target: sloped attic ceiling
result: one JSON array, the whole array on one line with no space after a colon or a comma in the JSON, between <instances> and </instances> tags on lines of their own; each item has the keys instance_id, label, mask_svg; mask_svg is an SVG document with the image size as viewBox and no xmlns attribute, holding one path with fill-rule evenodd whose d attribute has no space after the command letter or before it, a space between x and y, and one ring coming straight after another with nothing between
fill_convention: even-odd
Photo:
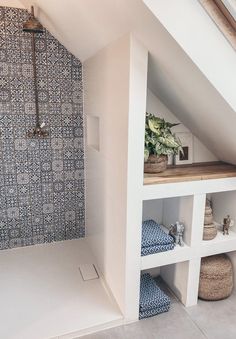
<instances>
[{"instance_id":1,"label":"sloped attic ceiling","mask_svg":"<svg viewBox=\"0 0 236 339\"><path fill-rule=\"evenodd\" d=\"M184 50L171 35L164 27L157 18L146 6L142 0L49 0L35 0L34 2L38 7L37 15L41 21L63 45L83 61L94 54L100 49L124 34L132 32L140 39L150 52L149 72L148 83L150 88L185 125L221 160L236 164L236 139L235 135L236 117L235 107L224 92L219 89L219 77L208 77L207 68L201 70ZM231 90L236 88L236 75L229 84ZM225 50L211 50L213 61L215 53L225 54ZM215 67L215 73L225 65L218 63ZM26 0L20 0L27 7L33 2ZM174 21L177 30L181 17ZM225 58L221 58L220 63L228 61L226 52ZM194 39L193 35L187 38L188 28L186 27L186 39ZM191 4L196 3L196 0L187 0ZM201 58L205 57L204 49L201 53ZM218 44L214 44L209 47L216 48ZM202 8L202 16L206 15ZM213 25L209 18L209 25ZM220 88L224 88L224 81ZM203 48L208 48L206 43ZM168 15L168 11L162 15ZM186 1L178 0L179 3ZM163 5L163 0L159 0ZM210 31L215 28L210 27Z\"/></svg>"}]
</instances>

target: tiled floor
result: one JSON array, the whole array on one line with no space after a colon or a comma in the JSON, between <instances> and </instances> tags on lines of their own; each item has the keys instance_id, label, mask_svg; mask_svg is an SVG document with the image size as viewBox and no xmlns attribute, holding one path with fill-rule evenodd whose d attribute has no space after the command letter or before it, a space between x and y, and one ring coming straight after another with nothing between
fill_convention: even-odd
<instances>
[{"instance_id":1,"label":"tiled floor","mask_svg":"<svg viewBox=\"0 0 236 339\"><path fill-rule=\"evenodd\" d=\"M172 296L172 303L171 310L167 313L163 314L128 325L118 327L108 330L83 337L79 339L174 339L223 339L236 339L236 292L231 297L225 300L216 302L211 302L199 301L197 306L186 308Z\"/></svg>"}]
</instances>

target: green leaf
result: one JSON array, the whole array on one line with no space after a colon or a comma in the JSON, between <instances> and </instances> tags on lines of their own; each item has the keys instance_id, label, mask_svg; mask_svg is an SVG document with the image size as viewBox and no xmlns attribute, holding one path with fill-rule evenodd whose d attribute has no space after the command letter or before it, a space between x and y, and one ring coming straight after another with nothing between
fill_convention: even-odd
<instances>
[{"instance_id":1,"label":"green leaf","mask_svg":"<svg viewBox=\"0 0 236 339\"><path fill-rule=\"evenodd\" d=\"M172 127L180 125L180 123L172 123L166 122L166 126L170 128L172 128Z\"/></svg>"},{"instance_id":2,"label":"green leaf","mask_svg":"<svg viewBox=\"0 0 236 339\"><path fill-rule=\"evenodd\" d=\"M151 131L157 134L159 134L159 131L158 126L153 119L151 119L148 121L148 125Z\"/></svg>"},{"instance_id":3,"label":"green leaf","mask_svg":"<svg viewBox=\"0 0 236 339\"><path fill-rule=\"evenodd\" d=\"M169 147L174 148L178 148L179 146L179 144L172 135L168 135L167 137L160 137L159 140L160 142Z\"/></svg>"}]
</instances>

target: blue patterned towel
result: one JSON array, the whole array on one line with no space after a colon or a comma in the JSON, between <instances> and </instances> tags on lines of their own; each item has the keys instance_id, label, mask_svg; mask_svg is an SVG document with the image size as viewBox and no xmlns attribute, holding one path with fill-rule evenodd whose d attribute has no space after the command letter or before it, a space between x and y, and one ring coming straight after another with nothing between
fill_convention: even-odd
<instances>
[{"instance_id":1,"label":"blue patterned towel","mask_svg":"<svg viewBox=\"0 0 236 339\"><path fill-rule=\"evenodd\" d=\"M163 245L157 245L146 247L142 247L141 250L141 256L145 256L148 255L158 253L167 251L172 250L174 249L174 245L172 242L171 244Z\"/></svg>"},{"instance_id":2,"label":"blue patterned towel","mask_svg":"<svg viewBox=\"0 0 236 339\"><path fill-rule=\"evenodd\" d=\"M168 312L170 308L170 305L164 305L166 306L159 307L145 311L140 311L139 314L139 319L142 319L150 317L166 312Z\"/></svg>"},{"instance_id":3,"label":"blue patterned towel","mask_svg":"<svg viewBox=\"0 0 236 339\"><path fill-rule=\"evenodd\" d=\"M142 248L141 255L146 255L161 252L170 250L174 249L174 239L169 235L162 230L160 226L155 221L151 220L148 220L143 222L142 227Z\"/></svg>"},{"instance_id":4,"label":"blue patterned towel","mask_svg":"<svg viewBox=\"0 0 236 339\"><path fill-rule=\"evenodd\" d=\"M151 276L149 273L146 273L141 275L140 290L140 311L144 311L158 307L161 307L166 305L170 305L170 299L157 285L155 281Z\"/></svg>"},{"instance_id":5,"label":"blue patterned towel","mask_svg":"<svg viewBox=\"0 0 236 339\"><path fill-rule=\"evenodd\" d=\"M144 273L146 274L141 275L140 290L140 304L139 315L140 319L168 311L170 307L170 299L157 285L154 279L148 273Z\"/></svg>"}]
</instances>

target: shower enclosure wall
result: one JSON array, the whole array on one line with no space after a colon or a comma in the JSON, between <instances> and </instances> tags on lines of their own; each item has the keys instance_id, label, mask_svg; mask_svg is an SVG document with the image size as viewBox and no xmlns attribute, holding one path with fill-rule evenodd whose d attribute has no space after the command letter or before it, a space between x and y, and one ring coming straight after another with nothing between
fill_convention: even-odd
<instances>
[{"instance_id":1,"label":"shower enclosure wall","mask_svg":"<svg viewBox=\"0 0 236 339\"><path fill-rule=\"evenodd\" d=\"M79 60L71 54L46 30L44 34L35 34L38 101L40 118L46 125L49 136L43 139L38 138L32 139L28 138L27 134L35 125L35 102L33 76L31 39L30 34L22 30L23 23L31 16L27 10L14 8L0 7L0 155L0 249L6 249L16 247L83 237L85 233L84 178L84 141L83 108L82 66Z\"/></svg>"}]
</instances>

